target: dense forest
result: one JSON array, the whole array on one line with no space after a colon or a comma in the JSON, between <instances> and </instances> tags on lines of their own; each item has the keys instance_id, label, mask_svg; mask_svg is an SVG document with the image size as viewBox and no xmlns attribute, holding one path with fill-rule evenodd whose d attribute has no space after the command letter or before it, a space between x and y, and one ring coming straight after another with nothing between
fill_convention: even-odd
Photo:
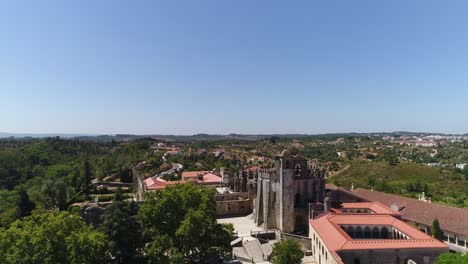
<instances>
[{"instance_id":1,"label":"dense forest","mask_svg":"<svg viewBox=\"0 0 468 264\"><path fill-rule=\"evenodd\" d=\"M18 211L19 205L26 203L31 207L41 209L54 209L65 210L73 203L83 201L91 196L96 191L91 183L94 178L101 179L110 174L124 171L128 166L146 158L151 141L147 140L137 140L130 143L102 143L84 142L74 139L46 138L48 139L6 139L0 140L0 226L7 226L21 215Z\"/></svg>"}]
</instances>

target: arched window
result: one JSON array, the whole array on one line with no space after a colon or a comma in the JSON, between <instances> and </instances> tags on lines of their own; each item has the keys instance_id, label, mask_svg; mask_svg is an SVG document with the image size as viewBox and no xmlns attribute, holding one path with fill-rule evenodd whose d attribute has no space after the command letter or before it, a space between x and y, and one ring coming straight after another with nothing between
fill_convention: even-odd
<instances>
[{"instance_id":1,"label":"arched window","mask_svg":"<svg viewBox=\"0 0 468 264\"><path fill-rule=\"evenodd\" d=\"M356 237L355 236L354 228L352 226L348 226L346 229L347 234L352 238Z\"/></svg>"},{"instance_id":2,"label":"arched window","mask_svg":"<svg viewBox=\"0 0 468 264\"><path fill-rule=\"evenodd\" d=\"M290 169L291 168L290 161L288 160L286 160L285 165L285 169Z\"/></svg>"},{"instance_id":3,"label":"arched window","mask_svg":"<svg viewBox=\"0 0 468 264\"><path fill-rule=\"evenodd\" d=\"M381 229L380 236L382 239L388 239L389 237L389 233L387 228L385 227L384 227Z\"/></svg>"},{"instance_id":4,"label":"arched window","mask_svg":"<svg viewBox=\"0 0 468 264\"><path fill-rule=\"evenodd\" d=\"M372 238L376 239L380 238L380 233L378 228L376 227L375 226L372 230Z\"/></svg>"},{"instance_id":5,"label":"arched window","mask_svg":"<svg viewBox=\"0 0 468 264\"><path fill-rule=\"evenodd\" d=\"M371 238L371 230L367 225L364 229L363 239L364 238L366 239Z\"/></svg>"},{"instance_id":6,"label":"arched window","mask_svg":"<svg viewBox=\"0 0 468 264\"><path fill-rule=\"evenodd\" d=\"M355 238L363 238L363 234L362 229L359 225L356 229L355 234Z\"/></svg>"},{"instance_id":7,"label":"arched window","mask_svg":"<svg viewBox=\"0 0 468 264\"><path fill-rule=\"evenodd\" d=\"M294 175L296 176L300 176L301 174L301 166L300 164L296 164L295 166Z\"/></svg>"}]
</instances>

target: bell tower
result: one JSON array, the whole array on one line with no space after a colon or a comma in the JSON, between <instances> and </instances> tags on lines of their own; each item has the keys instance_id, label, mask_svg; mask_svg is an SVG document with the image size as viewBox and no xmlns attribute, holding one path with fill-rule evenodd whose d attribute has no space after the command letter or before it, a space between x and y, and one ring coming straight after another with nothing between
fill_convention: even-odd
<instances>
[{"instance_id":1,"label":"bell tower","mask_svg":"<svg viewBox=\"0 0 468 264\"><path fill-rule=\"evenodd\" d=\"M279 207L280 217L279 222L280 230L287 232L291 232L307 228L307 222L309 214L309 203L323 203L323 195L324 191L323 177L320 177L319 170L309 168L307 160L297 155L290 150L285 148L277 158L279 162L277 170L280 182L280 203Z\"/></svg>"}]
</instances>

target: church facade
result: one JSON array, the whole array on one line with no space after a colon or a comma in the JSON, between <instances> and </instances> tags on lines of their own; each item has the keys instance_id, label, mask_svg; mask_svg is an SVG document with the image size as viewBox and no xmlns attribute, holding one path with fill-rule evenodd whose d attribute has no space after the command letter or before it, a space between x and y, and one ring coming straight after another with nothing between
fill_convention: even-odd
<instances>
[{"instance_id":1,"label":"church facade","mask_svg":"<svg viewBox=\"0 0 468 264\"><path fill-rule=\"evenodd\" d=\"M308 220L314 211L324 211L325 182L323 171L316 166L309 166L307 160L292 153L288 150L285 150L275 158L275 167L270 169L263 168L258 171L258 175L256 183L256 193L254 211L254 219L258 226L263 225L264 229L276 229L286 233L290 233L308 230Z\"/></svg>"}]
</instances>

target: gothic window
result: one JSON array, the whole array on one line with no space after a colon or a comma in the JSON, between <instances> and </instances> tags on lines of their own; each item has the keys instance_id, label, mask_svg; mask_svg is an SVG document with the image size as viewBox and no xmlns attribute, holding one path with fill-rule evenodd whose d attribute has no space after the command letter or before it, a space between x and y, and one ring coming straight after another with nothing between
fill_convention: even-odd
<instances>
[{"instance_id":1,"label":"gothic window","mask_svg":"<svg viewBox=\"0 0 468 264\"><path fill-rule=\"evenodd\" d=\"M371 231L369 227L368 226L364 228L364 235L363 237L367 239L367 238L371 238Z\"/></svg>"},{"instance_id":2,"label":"gothic window","mask_svg":"<svg viewBox=\"0 0 468 264\"><path fill-rule=\"evenodd\" d=\"M385 227L384 226L381 230L380 237L383 239L387 239L389 238L389 234L387 228Z\"/></svg>"},{"instance_id":3,"label":"gothic window","mask_svg":"<svg viewBox=\"0 0 468 264\"><path fill-rule=\"evenodd\" d=\"M356 229L355 238L359 238L358 239L363 237L362 229L359 225Z\"/></svg>"},{"instance_id":4,"label":"gothic window","mask_svg":"<svg viewBox=\"0 0 468 264\"><path fill-rule=\"evenodd\" d=\"M300 164L296 164L295 166L294 175L296 176L300 176L301 174L301 166Z\"/></svg>"},{"instance_id":5,"label":"gothic window","mask_svg":"<svg viewBox=\"0 0 468 264\"><path fill-rule=\"evenodd\" d=\"M290 169L291 165L290 166L290 161L288 160L286 160L285 165L285 169Z\"/></svg>"},{"instance_id":6,"label":"gothic window","mask_svg":"<svg viewBox=\"0 0 468 264\"><path fill-rule=\"evenodd\" d=\"M375 239L380 237L379 229L376 227L375 226L372 230L372 238L373 238Z\"/></svg>"}]
</instances>

